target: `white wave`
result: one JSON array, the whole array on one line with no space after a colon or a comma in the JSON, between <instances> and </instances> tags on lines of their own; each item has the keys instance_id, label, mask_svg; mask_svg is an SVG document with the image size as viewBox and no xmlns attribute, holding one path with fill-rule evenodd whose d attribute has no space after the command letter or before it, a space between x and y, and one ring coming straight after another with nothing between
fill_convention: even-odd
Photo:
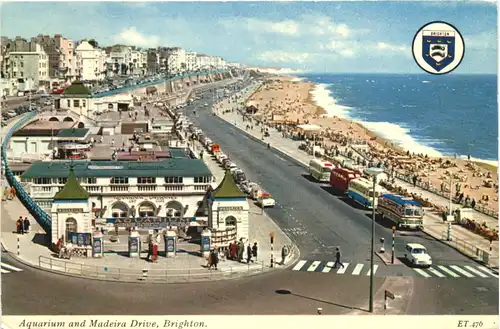
<instances>
[{"instance_id":1,"label":"white wave","mask_svg":"<svg viewBox=\"0 0 500 329\"><path fill-rule=\"evenodd\" d=\"M312 91L311 90L312 99L315 103L317 105L323 108L327 112L326 116L332 117L336 116L340 118L349 118L348 112L351 108L346 106L338 105L335 98L331 95L331 91L326 88L330 85L326 84L316 84Z\"/></svg>"},{"instance_id":2,"label":"white wave","mask_svg":"<svg viewBox=\"0 0 500 329\"><path fill-rule=\"evenodd\" d=\"M444 155L435 149L429 146L424 145L409 135L410 129L402 127L396 124L388 122L363 122L359 121L362 125L376 134L382 138L392 142L396 145L401 147L406 150L409 150L410 152L426 154L431 157L441 157Z\"/></svg>"},{"instance_id":3,"label":"white wave","mask_svg":"<svg viewBox=\"0 0 500 329\"><path fill-rule=\"evenodd\" d=\"M494 166L498 168L499 164L498 160L488 160L471 157L471 161L482 163ZM465 155L460 155L459 158L467 160L467 156Z\"/></svg>"},{"instance_id":4,"label":"white wave","mask_svg":"<svg viewBox=\"0 0 500 329\"><path fill-rule=\"evenodd\" d=\"M422 83L431 83L431 81L423 80Z\"/></svg>"},{"instance_id":5,"label":"white wave","mask_svg":"<svg viewBox=\"0 0 500 329\"><path fill-rule=\"evenodd\" d=\"M295 77L289 81L295 82L299 82L305 80L305 78L301 77Z\"/></svg>"}]
</instances>

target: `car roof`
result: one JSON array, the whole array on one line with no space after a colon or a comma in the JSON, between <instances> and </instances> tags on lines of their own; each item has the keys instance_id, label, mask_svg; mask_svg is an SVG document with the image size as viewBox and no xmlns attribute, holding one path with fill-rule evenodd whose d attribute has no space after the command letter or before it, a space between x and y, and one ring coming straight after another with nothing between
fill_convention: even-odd
<instances>
[{"instance_id":1,"label":"car roof","mask_svg":"<svg viewBox=\"0 0 500 329\"><path fill-rule=\"evenodd\" d=\"M423 244L413 243L408 243L407 246L411 247L413 249L417 248L426 249L425 246L421 245Z\"/></svg>"}]
</instances>

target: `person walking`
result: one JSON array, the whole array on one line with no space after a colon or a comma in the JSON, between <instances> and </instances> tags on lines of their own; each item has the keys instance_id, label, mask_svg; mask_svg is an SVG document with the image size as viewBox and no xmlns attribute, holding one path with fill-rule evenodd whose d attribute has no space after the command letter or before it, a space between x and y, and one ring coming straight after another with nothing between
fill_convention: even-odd
<instances>
[{"instance_id":1,"label":"person walking","mask_svg":"<svg viewBox=\"0 0 500 329\"><path fill-rule=\"evenodd\" d=\"M243 258L244 249L244 245L242 241L240 239L240 242L238 244L238 262L241 262Z\"/></svg>"},{"instance_id":2,"label":"person walking","mask_svg":"<svg viewBox=\"0 0 500 329\"><path fill-rule=\"evenodd\" d=\"M212 257L212 264L214 267L216 271L217 269L217 265L219 261L219 257L217 249L214 248L213 250Z\"/></svg>"},{"instance_id":3,"label":"person walking","mask_svg":"<svg viewBox=\"0 0 500 329\"><path fill-rule=\"evenodd\" d=\"M149 234L147 239L148 245L148 251L146 259L146 261L150 261L151 255L152 257L153 245L153 238L152 234Z\"/></svg>"},{"instance_id":4,"label":"person walking","mask_svg":"<svg viewBox=\"0 0 500 329\"><path fill-rule=\"evenodd\" d=\"M237 260L237 255L238 245L236 241L233 244L232 242L231 249L231 259L233 260Z\"/></svg>"},{"instance_id":5,"label":"person walking","mask_svg":"<svg viewBox=\"0 0 500 329\"><path fill-rule=\"evenodd\" d=\"M247 246L247 264L249 264L251 260L252 256L252 249L249 243Z\"/></svg>"},{"instance_id":6,"label":"person walking","mask_svg":"<svg viewBox=\"0 0 500 329\"><path fill-rule=\"evenodd\" d=\"M23 222L24 226L24 231L25 233L29 233L30 226L30 222L26 216Z\"/></svg>"},{"instance_id":7,"label":"person walking","mask_svg":"<svg viewBox=\"0 0 500 329\"><path fill-rule=\"evenodd\" d=\"M16 222L16 232L17 234L21 234L21 221L23 220L19 219Z\"/></svg>"},{"instance_id":8,"label":"person walking","mask_svg":"<svg viewBox=\"0 0 500 329\"><path fill-rule=\"evenodd\" d=\"M257 258L258 254L258 248L257 243L256 241L252 247L252 254L255 259L256 262L258 258L258 256Z\"/></svg>"},{"instance_id":9,"label":"person walking","mask_svg":"<svg viewBox=\"0 0 500 329\"><path fill-rule=\"evenodd\" d=\"M337 247L336 250L335 258L336 258L335 262L333 267L336 268L338 268L339 264L343 269L344 267L344 266L341 261L340 258L341 260L341 253L339 247Z\"/></svg>"}]
</instances>

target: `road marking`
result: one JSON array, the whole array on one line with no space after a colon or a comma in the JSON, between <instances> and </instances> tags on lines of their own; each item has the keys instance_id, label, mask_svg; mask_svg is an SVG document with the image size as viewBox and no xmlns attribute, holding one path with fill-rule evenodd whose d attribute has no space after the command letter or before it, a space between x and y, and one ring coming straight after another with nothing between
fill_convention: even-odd
<instances>
[{"instance_id":1,"label":"road marking","mask_svg":"<svg viewBox=\"0 0 500 329\"><path fill-rule=\"evenodd\" d=\"M444 266L440 265L438 265L438 268L442 270L444 272L445 272L453 277L457 278L459 277L461 277Z\"/></svg>"},{"instance_id":2,"label":"road marking","mask_svg":"<svg viewBox=\"0 0 500 329\"><path fill-rule=\"evenodd\" d=\"M1 270L2 275L3 274L10 273L9 271L2 269Z\"/></svg>"},{"instance_id":3,"label":"road marking","mask_svg":"<svg viewBox=\"0 0 500 329\"><path fill-rule=\"evenodd\" d=\"M344 274L346 271L349 265L349 263L345 263L343 264L344 266L345 267L338 269L336 273L339 274Z\"/></svg>"},{"instance_id":4,"label":"road marking","mask_svg":"<svg viewBox=\"0 0 500 329\"><path fill-rule=\"evenodd\" d=\"M475 269L471 266L464 266L467 270L483 278L486 278L489 277L485 274Z\"/></svg>"},{"instance_id":5,"label":"road marking","mask_svg":"<svg viewBox=\"0 0 500 329\"><path fill-rule=\"evenodd\" d=\"M373 268L373 274L374 276L376 272L379 266L380 265L374 265ZM371 267L368 271L368 274L367 272L366 276L370 276L371 272Z\"/></svg>"},{"instance_id":6,"label":"road marking","mask_svg":"<svg viewBox=\"0 0 500 329\"><path fill-rule=\"evenodd\" d=\"M327 262L327 263L323 269L322 272L324 273L328 273L332 270L334 263L335 262Z\"/></svg>"},{"instance_id":7,"label":"road marking","mask_svg":"<svg viewBox=\"0 0 500 329\"><path fill-rule=\"evenodd\" d=\"M23 270L18 268L2 262L0 263L1 267L4 267L11 270L18 272L22 271Z\"/></svg>"},{"instance_id":8,"label":"road marking","mask_svg":"<svg viewBox=\"0 0 500 329\"><path fill-rule=\"evenodd\" d=\"M245 135L242 135L242 137L243 137L248 140L250 139Z\"/></svg>"},{"instance_id":9,"label":"road marking","mask_svg":"<svg viewBox=\"0 0 500 329\"><path fill-rule=\"evenodd\" d=\"M286 160L278 155L275 154L275 156L284 162L286 162Z\"/></svg>"},{"instance_id":10,"label":"road marking","mask_svg":"<svg viewBox=\"0 0 500 329\"><path fill-rule=\"evenodd\" d=\"M473 277L475 276L471 274L466 271L455 265L450 265L451 268L465 276L470 278Z\"/></svg>"},{"instance_id":11,"label":"road marking","mask_svg":"<svg viewBox=\"0 0 500 329\"><path fill-rule=\"evenodd\" d=\"M421 269L415 268L413 270L421 275L425 277L431 277L431 276Z\"/></svg>"},{"instance_id":12,"label":"road marking","mask_svg":"<svg viewBox=\"0 0 500 329\"><path fill-rule=\"evenodd\" d=\"M428 269L429 271L430 272L436 276L441 277L446 277L445 275L438 271L434 268L432 268L432 267Z\"/></svg>"},{"instance_id":13,"label":"road marking","mask_svg":"<svg viewBox=\"0 0 500 329\"><path fill-rule=\"evenodd\" d=\"M307 270L309 272L315 271L317 268L321 263L321 261L314 261Z\"/></svg>"},{"instance_id":14,"label":"road marking","mask_svg":"<svg viewBox=\"0 0 500 329\"><path fill-rule=\"evenodd\" d=\"M357 264L352 273L352 275L359 275L364 265L362 264Z\"/></svg>"},{"instance_id":15,"label":"road marking","mask_svg":"<svg viewBox=\"0 0 500 329\"><path fill-rule=\"evenodd\" d=\"M305 260L302 260L300 261L296 264L292 270L294 271L298 271L299 270L304 266L306 262Z\"/></svg>"},{"instance_id":16,"label":"road marking","mask_svg":"<svg viewBox=\"0 0 500 329\"><path fill-rule=\"evenodd\" d=\"M493 271L483 266L477 266L477 268L496 278L498 278L500 277L496 274L492 272Z\"/></svg>"}]
</instances>

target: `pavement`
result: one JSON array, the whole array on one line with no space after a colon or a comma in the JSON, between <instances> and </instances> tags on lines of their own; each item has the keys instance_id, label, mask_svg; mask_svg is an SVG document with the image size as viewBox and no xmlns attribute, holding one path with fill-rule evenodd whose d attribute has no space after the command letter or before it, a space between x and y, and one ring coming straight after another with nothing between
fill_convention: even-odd
<instances>
[{"instance_id":1,"label":"pavement","mask_svg":"<svg viewBox=\"0 0 500 329\"><path fill-rule=\"evenodd\" d=\"M257 241L259 248L259 258L248 264L222 259L217 273L210 272L205 268L206 260L200 256L198 244L180 243L177 247L185 252L179 252L176 257L171 258L161 257L164 246L163 242L159 245L160 257L156 263L146 262L147 247L144 243L141 258L132 258L127 256L127 237L123 235L122 242L113 244L105 240L104 251L111 249L115 252L105 254L103 258L82 258L74 256L70 261L60 260L45 246L45 235L33 218L29 221L34 224L30 233L23 235L18 235L13 232L15 228L15 220L21 216L29 216L21 203L18 199L2 202L2 243L6 250L12 253L13 257L28 265L66 274L105 280L114 280L132 282L144 279L143 270L148 269L148 282L179 282L224 279L257 274L270 270L271 248L268 234L272 232L276 234L274 246L274 260L280 260L281 247L285 245L294 245L291 241L270 218L255 205L251 203L250 216L249 237L252 244ZM225 172L212 157L205 156L203 160L216 177L214 188L221 182ZM298 248L292 248L293 253L285 259L285 263L276 265L275 268L284 268L298 259ZM18 238L19 240L19 256L18 253ZM198 143L198 148L203 147Z\"/></svg>"},{"instance_id":2,"label":"pavement","mask_svg":"<svg viewBox=\"0 0 500 329\"><path fill-rule=\"evenodd\" d=\"M428 213L423 223L425 223L423 232L442 242L455 247L458 245L457 249L476 259L477 250L473 248L461 248L462 241L466 241L470 246L478 248L482 251L489 252L490 243L487 239L468 230L458 225L453 225L452 230L453 241L449 242L443 239L447 230L448 225L441 220L436 215ZM303 141L295 141L287 138L283 138L281 133L271 128L270 130L270 136L265 138L265 143L270 143L272 148L293 159L305 168L312 157L304 151L300 151L298 147ZM434 202L443 205L448 205L447 200L437 195L409 184L401 180L397 180L397 184L414 193L420 193ZM237 127L243 130L248 123L242 121L241 115L236 111L224 114L218 111L220 118ZM496 241L491 244L492 249L492 253L489 258L489 266L498 270L499 246L499 242ZM479 212L475 211L474 215L476 220L481 221L486 221L490 227L498 226L498 222L493 218ZM262 135L260 130L260 126L254 126L254 129L245 130L246 134L252 136L253 138L262 140ZM233 108L234 106L227 103L223 105ZM328 189L327 185L322 187ZM249 139L244 134L244 138ZM280 157L277 153L275 156Z\"/></svg>"}]
</instances>

